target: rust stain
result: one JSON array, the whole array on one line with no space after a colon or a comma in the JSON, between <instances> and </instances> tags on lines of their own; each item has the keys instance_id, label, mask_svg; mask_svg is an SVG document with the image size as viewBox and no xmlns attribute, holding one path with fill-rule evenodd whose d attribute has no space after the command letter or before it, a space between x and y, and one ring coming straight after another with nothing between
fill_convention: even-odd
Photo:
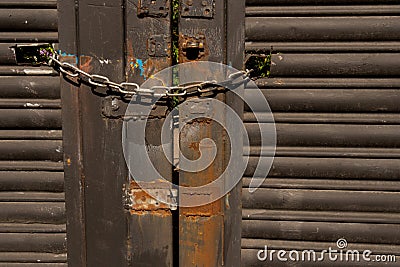
<instances>
[{"instance_id":1,"label":"rust stain","mask_svg":"<svg viewBox=\"0 0 400 267\"><path fill-rule=\"evenodd\" d=\"M81 69L86 72L91 72L93 70L93 66L91 65L93 58L89 56L81 56L80 59L80 69Z\"/></svg>"},{"instance_id":2,"label":"rust stain","mask_svg":"<svg viewBox=\"0 0 400 267\"><path fill-rule=\"evenodd\" d=\"M223 259L222 250L223 252L224 218L223 210L224 204L222 198L209 204L198 207L188 208L180 208L179 212L180 220L180 263L184 266L221 266ZM181 133L182 139L182 147L189 156L194 156L199 150L199 144L202 139L207 138L211 138L216 142L218 151L216 157L210 166L201 172L193 174L184 174L181 184L189 187L203 185L211 182L218 178L221 174L226 166L225 157L225 136L218 130L218 124L212 120L202 119L197 119L182 129ZM204 198L208 193L212 196L215 192L209 190L204 192ZM187 197L197 197L188 195Z\"/></svg>"},{"instance_id":3,"label":"rust stain","mask_svg":"<svg viewBox=\"0 0 400 267\"><path fill-rule=\"evenodd\" d=\"M129 190L131 190L132 198L132 205L129 210L131 215L138 215L140 216L148 214L161 217L166 217L172 215L169 205L161 202L155 199L142 189L142 187L135 181L130 181ZM164 180L158 179L151 182L147 182L142 185L148 188L167 188L168 184Z\"/></svg>"},{"instance_id":4,"label":"rust stain","mask_svg":"<svg viewBox=\"0 0 400 267\"><path fill-rule=\"evenodd\" d=\"M223 232L220 226L223 222L223 216L200 217L198 216L188 217L184 216L179 218L182 226L180 229L180 235L184 237L180 239L180 250L182 266L220 266L220 264L222 257L219 252L219 249L222 245L223 241Z\"/></svg>"},{"instance_id":5,"label":"rust stain","mask_svg":"<svg viewBox=\"0 0 400 267\"><path fill-rule=\"evenodd\" d=\"M144 215L152 215L162 217L167 217L172 215L171 211L170 210L166 210L160 209L158 210L151 211L135 210L130 210L130 214L133 215L143 216Z\"/></svg>"},{"instance_id":6,"label":"rust stain","mask_svg":"<svg viewBox=\"0 0 400 267\"><path fill-rule=\"evenodd\" d=\"M163 69L167 67L169 67L169 60L166 58L150 58L146 60L143 66L144 68L144 76L146 79L149 78Z\"/></svg>"},{"instance_id":7,"label":"rust stain","mask_svg":"<svg viewBox=\"0 0 400 267\"><path fill-rule=\"evenodd\" d=\"M179 62L181 63L197 61L206 61L209 57L210 52L206 41L204 33L199 33L194 35L189 35L179 34ZM198 44L198 49L194 48L189 47L193 47ZM188 50L190 49L193 51L191 52Z\"/></svg>"}]
</instances>

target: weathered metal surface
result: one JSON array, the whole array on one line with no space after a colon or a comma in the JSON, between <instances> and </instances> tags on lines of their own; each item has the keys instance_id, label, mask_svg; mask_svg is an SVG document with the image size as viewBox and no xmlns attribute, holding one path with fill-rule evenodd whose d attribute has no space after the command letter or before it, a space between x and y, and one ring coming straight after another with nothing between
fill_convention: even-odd
<instances>
[{"instance_id":1,"label":"weathered metal surface","mask_svg":"<svg viewBox=\"0 0 400 267\"><path fill-rule=\"evenodd\" d=\"M398 159L375 159L371 158L367 159L357 158L312 158L292 157L288 158L280 157L276 157L270 173L270 177L301 178L313 178L336 179L353 179L357 180L361 179L366 180L371 179L383 180L381 179L396 180L400 171ZM249 165L245 173L245 177L251 177L254 173L254 169L257 163L256 158L251 157L249 161ZM340 173L338 173L338 168L340 165Z\"/></svg>"},{"instance_id":2,"label":"weathered metal surface","mask_svg":"<svg viewBox=\"0 0 400 267\"><path fill-rule=\"evenodd\" d=\"M195 60L200 60L205 61L207 60L210 53L208 47L206 40L205 35L200 33L201 34L189 35L181 35L180 37L180 41L179 45L180 49L179 57L181 63L189 62Z\"/></svg>"},{"instance_id":3,"label":"weathered metal surface","mask_svg":"<svg viewBox=\"0 0 400 267\"><path fill-rule=\"evenodd\" d=\"M240 184L224 197L207 205L196 207L179 209L179 238L180 242L179 255L179 266L240 266L240 223L241 211L240 190ZM244 3L230 3L218 1L214 2L214 12L212 8L212 1L199 1L195 3L191 1L181 1L181 18L179 24L179 62L189 62L195 60L207 61L206 60L230 64L237 68L242 69L244 49L242 45L244 33ZM184 156L191 160L197 159L200 155L199 144L202 139L209 138L213 140L217 147L217 154L211 165L204 170L194 173L179 171L179 185L184 186L199 186L212 182L222 174L230 157L230 144L223 128L217 122L204 118L198 118L184 125L180 133L180 148ZM229 94L218 94L216 98L227 103L241 115L242 102L234 96ZM185 115L189 118L192 114L184 106L179 109L180 123L184 122ZM205 116L210 112L203 109L201 113ZM203 18L208 15L212 20ZM211 112L223 112L216 110L211 110ZM204 192L209 195L215 192ZM219 187L214 190L224 190Z\"/></svg>"},{"instance_id":4,"label":"weathered metal surface","mask_svg":"<svg viewBox=\"0 0 400 267\"><path fill-rule=\"evenodd\" d=\"M7 172L0 172L0 186L1 190L8 191L23 191L27 190L40 191L45 191L64 192L64 178L63 173L57 172L22 172L11 171Z\"/></svg>"},{"instance_id":5,"label":"weathered metal surface","mask_svg":"<svg viewBox=\"0 0 400 267\"><path fill-rule=\"evenodd\" d=\"M303 54L286 54L282 53L277 55L272 55L271 76L288 77L298 76L307 77L317 77L321 76L326 77L396 77L400 75L400 67L398 63L398 54L394 53L374 53L342 54L338 53L334 54L308 54L306 58ZM307 68L302 67L307 65Z\"/></svg>"},{"instance_id":6,"label":"weathered metal surface","mask_svg":"<svg viewBox=\"0 0 400 267\"><path fill-rule=\"evenodd\" d=\"M8 31L12 30L17 31L57 31L58 24L57 23L57 10L55 9L0 9L0 31Z\"/></svg>"},{"instance_id":7,"label":"weathered metal surface","mask_svg":"<svg viewBox=\"0 0 400 267\"><path fill-rule=\"evenodd\" d=\"M246 18L246 41L276 42L305 41L309 42L314 41L394 41L399 40L398 30L400 26L400 23L396 17L392 16L374 16L370 17L366 16L349 16L345 18L339 17L250 17Z\"/></svg>"},{"instance_id":8,"label":"weathered metal surface","mask_svg":"<svg viewBox=\"0 0 400 267\"><path fill-rule=\"evenodd\" d=\"M349 243L349 248L370 249L376 253L383 252L398 255L397 238L394 233L399 225L397 204L400 172L398 167L400 155L397 142L399 135L398 127L399 69L396 60L399 56L399 5L393 1L358 0L354 1L332 0L302 1L284 0L246 0L246 51L250 54L271 54L270 73L256 82L268 100L275 117L278 145L274 162L268 178L256 193L250 194L248 189L250 178L254 173L259 155L263 157L270 156L265 148L260 147L255 118L246 106L244 119L251 136L251 147L246 148L246 154L251 155L248 167L245 173L243 195L243 221L242 266L264 266L272 263L257 261L257 252L266 245L271 249L321 250L343 236ZM294 262L280 262L275 260L272 266L291 266ZM333 262L325 261L318 262L317 266L332 266ZM247 98L255 97L251 89L245 93ZM258 105L256 112L262 116L263 107ZM265 115L262 123L271 123ZM304 267L312 262L298 264ZM349 266L358 266L353 261ZM343 261L339 266L346 266Z\"/></svg>"},{"instance_id":9,"label":"weathered metal surface","mask_svg":"<svg viewBox=\"0 0 400 267\"><path fill-rule=\"evenodd\" d=\"M169 35L161 34L159 35L154 35L149 38L147 43L148 55L152 57L165 57L170 56L170 52L171 44Z\"/></svg>"},{"instance_id":10,"label":"weathered metal surface","mask_svg":"<svg viewBox=\"0 0 400 267\"><path fill-rule=\"evenodd\" d=\"M348 4L348 6L315 6L311 9L307 6L270 6L266 8L258 6L253 7L251 6L246 8L246 16L250 17L271 16L307 16L311 15L322 16L339 16L348 15L352 16L361 15L400 15L400 6L396 5L387 5L381 4L378 9L375 5L361 5L357 6Z\"/></svg>"},{"instance_id":11,"label":"weathered metal surface","mask_svg":"<svg viewBox=\"0 0 400 267\"><path fill-rule=\"evenodd\" d=\"M171 27L171 2L166 0L156 1L135 1L127 1L126 12L126 36L127 56L125 70L127 79L140 84L158 72L172 64ZM172 266L176 265L172 250L176 249L173 238L173 213L167 205L145 205L137 203L129 211L128 239L129 245L128 250L129 266L144 266L148 265L161 266ZM160 131L166 116L168 107L165 105L156 107L151 114L151 118L147 120L146 131L146 140L148 147L149 158L162 177L156 177L153 179L163 178L172 182L172 167L165 156L161 143ZM130 177L130 182L125 186L130 189L136 188L132 198L145 198L144 203L155 202L143 190L142 193ZM147 4L150 10L147 14L143 14L140 5ZM147 185L146 189L154 189L154 185ZM157 183L156 189L160 189L162 185ZM135 178L140 180L140 176Z\"/></svg>"},{"instance_id":12,"label":"weathered metal surface","mask_svg":"<svg viewBox=\"0 0 400 267\"><path fill-rule=\"evenodd\" d=\"M215 5L214 0L203 0L201 1L185 0L180 1L181 17L202 18L213 18L214 14L214 7Z\"/></svg>"},{"instance_id":13,"label":"weathered metal surface","mask_svg":"<svg viewBox=\"0 0 400 267\"><path fill-rule=\"evenodd\" d=\"M138 16L147 17L167 17L169 13L169 7L170 5L169 0L139 0L139 4L137 12L138 12Z\"/></svg>"},{"instance_id":14,"label":"weathered metal surface","mask_svg":"<svg viewBox=\"0 0 400 267\"><path fill-rule=\"evenodd\" d=\"M33 203L31 202L1 202L0 207L2 211L0 218L2 223L25 223L28 221L32 223L62 224L65 223L65 207L63 203L59 202L48 203L38 202Z\"/></svg>"},{"instance_id":15,"label":"weathered metal surface","mask_svg":"<svg viewBox=\"0 0 400 267\"><path fill-rule=\"evenodd\" d=\"M345 0L300 0L295 2L299 6L305 5L309 5L313 7L317 5L349 5L349 1ZM284 6L293 4L293 0L246 0L246 5L249 6L257 5L260 6L273 6L282 5ZM363 5L374 4L378 5L395 4L399 3L395 0L352 0L350 5Z\"/></svg>"},{"instance_id":16,"label":"weathered metal surface","mask_svg":"<svg viewBox=\"0 0 400 267\"><path fill-rule=\"evenodd\" d=\"M74 250L75 254L70 257L76 261L77 266L94 266L107 265L127 266L126 252L127 248L127 237L126 214L122 205L123 194L122 187L128 177L121 149L121 122L114 120L106 120L102 117L101 110L102 96L92 92L91 88L82 84L78 90L70 85L68 97L72 103L71 108L77 117L74 121L78 134L70 133L70 145L75 149L71 151L71 169L75 170L74 194L78 198L70 205L77 205L74 210L80 221L84 221L84 229L78 229L83 226L76 220L74 242L77 246ZM71 25L72 34L77 28L79 39L75 40L75 36L70 36L69 42L77 42L70 48L79 47L79 49L73 49L72 54L79 55L79 67L86 71L101 74L106 74L110 79L120 81L124 80L124 32L124 10L120 7L123 5L122 1L80 1L76 11L77 21ZM69 1L70 7L75 7L75 1ZM68 49L65 53L71 53ZM71 144L74 140L77 144ZM105 19L111 17L115 19ZM76 96L74 92L79 92Z\"/></svg>"},{"instance_id":17,"label":"weathered metal surface","mask_svg":"<svg viewBox=\"0 0 400 267\"><path fill-rule=\"evenodd\" d=\"M36 1L13 0L0 2L0 88L0 147L1 152L0 179L0 266L21 266L39 263L47 265L56 264L62 266L66 266L66 237L63 170L62 163L61 104L59 80L54 71L46 67L16 66L16 59L13 47L21 42L37 43L50 41L56 43L58 39L57 32L57 2L48 0Z\"/></svg>"}]
</instances>

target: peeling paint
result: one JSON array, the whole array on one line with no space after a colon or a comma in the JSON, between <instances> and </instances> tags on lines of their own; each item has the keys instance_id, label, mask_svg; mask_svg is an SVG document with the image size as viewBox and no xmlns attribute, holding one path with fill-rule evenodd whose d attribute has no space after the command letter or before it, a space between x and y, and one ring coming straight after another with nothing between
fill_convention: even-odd
<instances>
[{"instance_id":1,"label":"peeling paint","mask_svg":"<svg viewBox=\"0 0 400 267\"><path fill-rule=\"evenodd\" d=\"M139 68L140 72L140 76L144 76L144 72L145 72L143 60L139 59L136 59L136 62L134 66L135 68ZM147 78L145 77L144 77L145 79Z\"/></svg>"},{"instance_id":2,"label":"peeling paint","mask_svg":"<svg viewBox=\"0 0 400 267\"><path fill-rule=\"evenodd\" d=\"M29 107L34 108L41 107L41 105L37 103L31 103L27 102L29 103L24 104L24 107Z\"/></svg>"},{"instance_id":3,"label":"peeling paint","mask_svg":"<svg viewBox=\"0 0 400 267\"><path fill-rule=\"evenodd\" d=\"M76 60L76 65L78 65L78 61L79 63L77 55L71 54L65 53L67 52L63 52L60 50L58 50L58 54L62 57L74 57Z\"/></svg>"},{"instance_id":4,"label":"peeling paint","mask_svg":"<svg viewBox=\"0 0 400 267\"><path fill-rule=\"evenodd\" d=\"M53 74L53 70L49 69L51 70L35 69L24 69L23 72L24 74L29 75L46 75Z\"/></svg>"}]
</instances>

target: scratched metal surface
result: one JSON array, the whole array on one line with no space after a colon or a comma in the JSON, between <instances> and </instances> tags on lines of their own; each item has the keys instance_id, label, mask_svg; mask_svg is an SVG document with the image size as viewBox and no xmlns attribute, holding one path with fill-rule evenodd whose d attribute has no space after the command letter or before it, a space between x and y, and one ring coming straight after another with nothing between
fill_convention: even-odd
<instances>
[{"instance_id":1,"label":"scratched metal surface","mask_svg":"<svg viewBox=\"0 0 400 267\"><path fill-rule=\"evenodd\" d=\"M42 67L18 66L14 52L10 47L19 44L41 42L58 43L57 26L57 2L52 0L33 1L15 0L13 1L1 1L0 8L0 146L0 266L66 266L66 225L64 199L64 180L62 158L61 108L59 79L50 68Z\"/></svg>"},{"instance_id":2,"label":"scratched metal surface","mask_svg":"<svg viewBox=\"0 0 400 267\"><path fill-rule=\"evenodd\" d=\"M272 0L248 0L246 4L246 55L273 54L269 77L258 79L257 83L270 103L276 122L278 147L275 160L268 178L260 189L254 194L248 194L249 178L254 171L257 155L263 154L255 125L255 119L246 106L245 122L251 136L250 161L243 183L243 205L242 266L269 266L268 263L258 261L256 253L266 245L271 249L297 250L308 249L320 250L335 246L336 240L343 237L347 239L350 248L369 249L376 253L395 254L398 262L400 255L400 218L399 214L400 186L400 145L399 141L400 59L399 47L400 33L400 5L395 1L359 0L354 1L330 0ZM276 262L270 266L293 266L286 262ZM335 266L332 262L324 261L315 266ZM312 263L299 263L295 266L314 266ZM365 263L353 263L348 266L365 266ZM246 94L251 97L250 89ZM338 266L347 266L342 262Z\"/></svg>"}]
</instances>

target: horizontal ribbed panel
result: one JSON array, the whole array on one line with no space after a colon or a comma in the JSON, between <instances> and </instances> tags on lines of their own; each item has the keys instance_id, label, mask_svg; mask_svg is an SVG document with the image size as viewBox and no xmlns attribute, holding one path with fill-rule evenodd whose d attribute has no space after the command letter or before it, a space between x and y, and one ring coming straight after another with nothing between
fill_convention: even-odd
<instances>
[{"instance_id":1,"label":"horizontal ribbed panel","mask_svg":"<svg viewBox=\"0 0 400 267\"><path fill-rule=\"evenodd\" d=\"M11 252L0 252L0 257L1 261L5 262L9 262L16 261L18 258L18 262L29 263L35 263L39 262L44 263L49 263L66 262L66 254L62 254L42 253L35 253L17 252L19 253Z\"/></svg>"},{"instance_id":2,"label":"horizontal ribbed panel","mask_svg":"<svg viewBox=\"0 0 400 267\"><path fill-rule=\"evenodd\" d=\"M52 266L66 266L66 226L62 145L60 89L58 73L46 66L17 66L14 46L19 44L49 42L54 43L58 42L57 23L57 0L6 0L0 2L0 266Z\"/></svg>"},{"instance_id":3,"label":"horizontal ribbed panel","mask_svg":"<svg viewBox=\"0 0 400 267\"><path fill-rule=\"evenodd\" d=\"M400 76L400 67L398 63L398 54L391 53L371 54L357 53L359 54L307 54L307 57L302 54L280 54L272 56L271 71L271 76L290 77L296 77L300 76L305 77L313 77L324 76L333 77L337 76L344 77L361 77L365 76L370 77L383 77ZM398 34L400 35L400 29Z\"/></svg>"},{"instance_id":4,"label":"horizontal ribbed panel","mask_svg":"<svg viewBox=\"0 0 400 267\"><path fill-rule=\"evenodd\" d=\"M246 0L246 52L248 57L271 54L271 63L267 77L257 79L256 83L268 101L275 118L265 112L265 106L256 106L252 114L249 107L245 107L244 121L250 137L250 147L245 147L245 154L250 156L243 183L243 213L242 266L377 266L375 262L336 262L327 260L315 262L309 261L278 261L275 254L274 262L257 260L257 254L260 249L291 251L316 250L318 256L330 247L337 248L336 241L344 237L348 242L347 249L372 250L372 259L379 254L395 254L398 263L400 256L399 230L400 221L398 204L400 200L400 152L398 140L400 136L400 114L399 104L400 96L400 4L395 0ZM264 124L275 122L277 133L277 144L276 155L269 176L253 194L248 189L259 159L272 156L269 147L262 147L256 118ZM256 96L254 87L245 91L245 98L250 99ZM396 266L397 263L385 263L385 266Z\"/></svg>"},{"instance_id":5,"label":"horizontal ribbed panel","mask_svg":"<svg viewBox=\"0 0 400 267\"><path fill-rule=\"evenodd\" d=\"M398 0L350 0L352 1L346 0L295 0L297 1L291 0L246 0L246 5L251 6L255 5L262 6L287 5L288 6L295 5L300 6L307 5L311 5L314 7L318 5L366 5L370 4L370 5L374 4L378 7L381 5L394 4L398 4Z\"/></svg>"},{"instance_id":6,"label":"horizontal ribbed panel","mask_svg":"<svg viewBox=\"0 0 400 267\"><path fill-rule=\"evenodd\" d=\"M0 10L0 31L6 32L11 30L12 31L40 31L44 32L53 31L57 31L58 27L57 22L57 9L9 9L5 8Z\"/></svg>"}]
</instances>

